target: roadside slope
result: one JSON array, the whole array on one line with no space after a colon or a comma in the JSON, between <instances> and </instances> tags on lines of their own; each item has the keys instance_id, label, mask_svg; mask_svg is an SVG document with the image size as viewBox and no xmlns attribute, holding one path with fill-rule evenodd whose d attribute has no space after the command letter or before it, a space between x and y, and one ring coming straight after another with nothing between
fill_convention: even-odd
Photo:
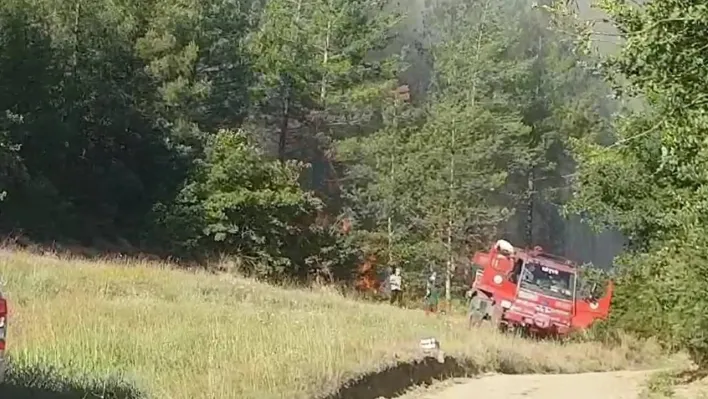
<instances>
[{"instance_id":1,"label":"roadside slope","mask_svg":"<svg viewBox=\"0 0 708 399\"><path fill-rule=\"evenodd\" d=\"M95 389L116 391L132 384L152 398L224 398L293 399L331 396L369 398L371 393L360 389L370 380L380 387L400 386L385 397L400 395L412 385L423 384L404 371L422 357L417 346L420 338L438 337L446 354L457 361L444 364L435 379L493 371L507 373L558 373L617 370L643 366L655 359L659 352L631 339L612 349L595 343L575 343L533 342L483 329L468 331L464 320L451 317L427 317L423 312L355 301L326 290L285 289L227 275L218 276L172 270L169 265L65 260L1 251L0 256L0 276L10 303L9 353L12 364L10 375L13 386L21 391L28 384L41 388L92 394ZM430 371L422 370L414 373L429 379ZM37 379L43 369L50 375ZM450 364L461 365L452 373Z\"/></svg>"}]
</instances>

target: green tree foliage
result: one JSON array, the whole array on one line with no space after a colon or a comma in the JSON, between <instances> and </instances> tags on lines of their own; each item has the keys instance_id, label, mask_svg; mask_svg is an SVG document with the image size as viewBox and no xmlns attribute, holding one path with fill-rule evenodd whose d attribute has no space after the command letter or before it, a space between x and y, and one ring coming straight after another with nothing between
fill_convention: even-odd
<instances>
[{"instance_id":1,"label":"green tree foliage","mask_svg":"<svg viewBox=\"0 0 708 399\"><path fill-rule=\"evenodd\" d=\"M415 270L426 269L431 262L440 267L448 262L465 263L464 257L501 236L500 228L518 208L525 209L531 194L538 201L562 203L567 183L564 177L573 167L569 146L569 138L594 135L603 130L608 112L602 104L607 102L600 77L581 67L582 56L572 53L572 35L550 29L548 12L523 2L440 2L433 5L427 17L426 49L433 64L433 84L422 112L407 104L392 104L384 117L385 127L373 135L356 137L339 143L340 159L347 163L348 198L354 218L363 232L360 238L381 258L409 264ZM539 233L535 240L551 241L552 228L548 228L543 238ZM561 219L558 209L553 209L554 218ZM528 179L535 181L529 190ZM519 227L525 228L525 217Z\"/></svg>"},{"instance_id":2,"label":"green tree foliage","mask_svg":"<svg viewBox=\"0 0 708 399\"><path fill-rule=\"evenodd\" d=\"M593 65L593 59L575 50L573 29L558 29L551 24L553 14L547 9L555 2L544 1L538 7L524 8L520 5L523 37L519 42L516 52L520 59L527 59L530 64L527 75L519 85L514 99L522 114L524 123L532 129L524 140L527 149L524 157L519 159L511 173L509 189L519 210L526 216L531 206L536 226L529 226L527 217L518 217L518 228L526 230L525 245L542 245L545 249L555 252L563 251L564 246L566 220L559 207L570 198L569 179L575 167L574 157L571 150L571 142L576 139L606 137L609 132L609 118L616 105L609 97L609 88ZM570 26L569 18L563 18L562 22Z\"/></svg>"},{"instance_id":3,"label":"green tree foliage","mask_svg":"<svg viewBox=\"0 0 708 399\"><path fill-rule=\"evenodd\" d=\"M402 158L402 147L406 138L419 127L421 121L419 112L400 98L396 92L392 92L381 114L384 126L372 134L355 136L341 140L337 143L337 159L344 167L345 190L342 196L346 205L345 216L351 218L354 230L352 238L353 244L367 254L374 254L381 260L399 262L424 262L429 253L425 249L431 249L426 240L412 239L408 236L415 233L416 225L413 216L407 212L407 198L404 193L408 193L411 187L406 187L405 170L401 168Z\"/></svg>"},{"instance_id":4,"label":"green tree foliage","mask_svg":"<svg viewBox=\"0 0 708 399\"><path fill-rule=\"evenodd\" d=\"M164 133L153 130L153 123L140 109L145 100L143 72L133 53L130 36L138 30L137 21L106 3L86 2L17 1L4 3L0 12L0 86L2 90L1 110L14 121L5 127L11 143L18 145L24 171L22 178L15 178L7 188L8 196L3 206L2 221L5 231L22 231L44 240L64 236L85 240L105 236L124 235L139 229L153 201L159 199L173 181L169 173L154 173L164 169L169 155L163 144Z\"/></svg>"},{"instance_id":5,"label":"green tree foliage","mask_svg":"<svg viewBox=\"0 0 708 399\"><path fill-rule=\"evenodd\" d=\"M706 240L706 137L706 95L703 83L707 77L703 54L708 42L708 6L701 2L651 2L643 5L617 0L602 1L602 7L619 30L624 41L619 54L607 60L608 72L615 80L619 94L642 100L644 107L625 112L616 122L617 141L608 147L589 142L579 142L577 148L580 165L574 209L585 212L598 225L617 227L630 239L629 252L618 260L618 289L612 317L615 325L641 334L659 336L669 347L688 350L701 365L708 361L708 340L706 336L705 293L708 287L705 276Z\"/></svg>"},{"instance_id":6,"label":"green tree foliage","mask_svg":"<svg viewBox=\"0 0 708 399\"><path fill-rule=\"evenodd\" d=\"M207 248L220 253L236 253L246 261L241 271L252 272L265 277L275 277L284 275L286 271L296 274L308 271L296 269L307 264L308 258L316 254L316 249L306 242L313 237L308 231L321 205L320 201L310 193L301 190L298 180L302 166L294 162L283 163L267 159L260 150L248 142L248 137L242 132L221 131L207 139L204 159L198 161L173 207L165 210L163 221L168 242L175 243L178 247L172 250L177 253L187 250L203 252Z\"/></svg>"},{"instance_id":7,"label":"green tree foliage","mask_svg":"<svg viewBox=\"0 0 708 399\"><path fill-rule=\"evenodd\" d=\"M419 272L430 264L456 263L499 234L500 227L538 191L549 193L563 185L569 157L566 151L568 137L583 137L601 126L598 90L566 42L567 35L549 30L546 14L523 1L434 2L426 15L425 45L431 64L432 85L423 100L406 98L404 75L406 51L395 55L389 48L404 16L387 11L387 0L289 0L205 1L8 0L0 3L0 192L6 194L0 206L0 234L23 234L44 242L61 241L127 252L147 251L187 258L207 258L222 254L243 260L242 270L263 277L309 277L346 278L359 257L374 253L381 259L410 262ZM346 216L353 221L353 230L345 236L337 222ZM530 180L544 181L529 188Z\"/></svg>"},{"instance_id":8,"label":"green tree foliage","mask_svg":"<svg viewBox=\"0 0 708 399\"><path fill-rule=\"evenodd\" d=\"M332 138L367 124L380 101L383 87L389 87L397 69L394 57L387 57L377 62L366 58L370 53L385 47L399 18L395 15L381 11L386 2L382 0L274 0L267 3L255 33L248 43L253 58L257 82L252 88L255 101L253 116L257 126L269 136L272 131L277 139L264 141L275 142L278 159L298 158L310 161L322 155L302 150L302 146L293 146L293 142L304 141L316 148L322 147L326 150Z\"/></svg>"},{"instance_id":9,"label":"green tree foliage","mask_svg":"<svg viewBox=\"0 0 708 399\"><path fill-rule=\"evenodd\" d=\"M280 271L298 276L323 268L333 275L332 266L348 261L334 226L320 224L321 208L313 193L300 188L302 173L311 170L287 162L273 163L268 151L242 136L244 123L255 120L282 120L283 112L264 103L279 104L282 79L296 78L292 119L316 134L333 135L370 127L378 104L373 100L394 77L393 62L365 62L367 54L384 46L398 16L371 12L382 6L374 0L305 2L299 25L293 25L290 3L152 0L147 2L15 0L0 4L0 190L7 193L0 215L1 233L26 235L41 241L60 241L123 251L143 250L180 256L212 255L221 252L264 261L275 269L256 272L264 276ZM299 152L310 151L310 142L292 143ZM258 124L249 124L253 136L259 137ZM314 156L292 156L312 162Z\"/></svg>"}]
</instances>

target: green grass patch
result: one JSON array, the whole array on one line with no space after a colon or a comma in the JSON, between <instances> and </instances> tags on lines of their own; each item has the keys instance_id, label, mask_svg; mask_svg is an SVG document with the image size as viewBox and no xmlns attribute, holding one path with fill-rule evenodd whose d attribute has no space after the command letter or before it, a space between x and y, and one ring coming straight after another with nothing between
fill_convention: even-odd
<instances>
[{"instance_id":1,"label":"green grass patch","mask_svg":"<svg viewBox=\"0 0 708 399\"><path fill-rule=\"evenodd\" d=\"M245 398L308 398L333 392L352 378L421 357L418 346L420 338L438 337L446 353L487 371L528 372L571 372L613 370L647 366L661 357L657 345L627 339L612 349L593 342L560 343L531 341L482 328L468 331L463 316L426 316L424 312L350 300L329 289L284 289L232 276L176 271L164 265L105 262L68 261L19 253L1 252L0 272L10 304L8 350L12 364L7 389L31 389L61 392L103 392L114 398L133 398L142 394L154 398ZM83 397L77 394L73 396L49 396L45 398Z\"/></svg>"}]
</instances>

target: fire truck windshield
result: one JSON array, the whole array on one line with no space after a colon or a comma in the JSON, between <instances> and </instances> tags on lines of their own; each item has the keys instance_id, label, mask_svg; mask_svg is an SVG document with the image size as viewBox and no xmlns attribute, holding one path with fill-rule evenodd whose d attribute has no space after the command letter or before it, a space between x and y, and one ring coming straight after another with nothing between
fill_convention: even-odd
<instances>
[{"instance_id":1,"label":"fire truck windshield","mask_svg":"<svg viewBox=\"0 0 708 399\"><path fill-rule=\"evenodd\" d=\"M548 295L555 298L567 300L573 300L574 279L575 277L573 273L549 267L533 262L526 262L523 266L521 277L520 287L526 289Z\"/></svg>"}]
</instances>

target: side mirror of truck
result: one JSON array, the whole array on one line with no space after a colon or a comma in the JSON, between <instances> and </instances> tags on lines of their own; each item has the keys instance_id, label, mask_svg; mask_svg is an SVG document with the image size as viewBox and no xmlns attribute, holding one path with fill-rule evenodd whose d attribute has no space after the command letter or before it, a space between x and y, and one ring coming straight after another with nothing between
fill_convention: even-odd
<instances>
[{"instance_id":1,"label":"side mirror of truck","mask_svg":"<svg viewBox=\"0 0 708 399\"><path fill-rule=\"evenodd\" d=\"M599 292L598 285L597 283L593 283L592 287L591 287L588 299L591 302L596 302L599 296Z\"/></svg>"},{"instance_id":2,"label":"side mirror of truck","mask_svg":"<svg viewBox=\"0 0 708 399\"><path fill-rule=\"evenodd\" d=\"M595 282L591 287L588 297L584 300L589 304L591 310L596 310L600 308L600 306L607 307L611 298L612 292L612 286L611 281L608 287L608 291L604 293L604 291L599 284Z\"/></svg>"}]
</instances>

